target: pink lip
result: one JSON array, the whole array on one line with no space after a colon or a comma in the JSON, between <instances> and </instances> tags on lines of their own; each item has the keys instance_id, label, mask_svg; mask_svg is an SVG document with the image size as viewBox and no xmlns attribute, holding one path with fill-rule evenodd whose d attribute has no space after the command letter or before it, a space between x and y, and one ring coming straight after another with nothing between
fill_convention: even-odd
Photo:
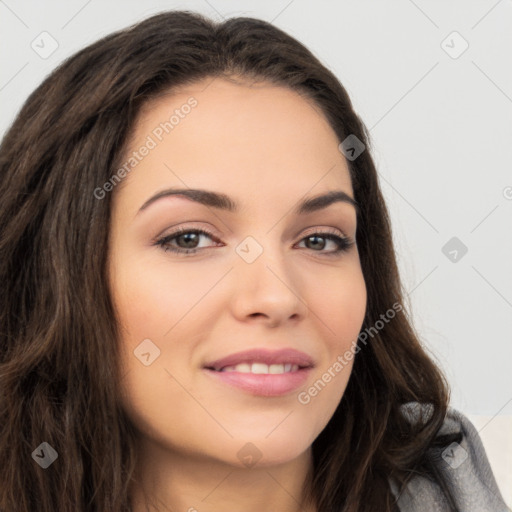
<instances>
[{"instance_id":1,"label":"pink lip","mask_svg":"<svg viewBox=\"0 0 512 512\"><path fill-rule=\"evenodd\" d=\"M308 355L294 349L271 350L265 349L253 349L248 351L238 352L206 364L203 369L216 380L241 389L254 395L265 396L277 396L289 393L305 383L314 365L313 359ZM252 363L259 362L269 365L274 364L294 364L299 366L299 370L278 374L256 374L233 371L228 372L218 371L227 366L235 366L242 363Z\"/></svg>"},{"instance_id":2,"label":"pink lip","mask_svg":"<svg viewBox=\"0 0 512 512\"><path fill-rule=\"evenodd\" d=\"M215 379L227 384L238 388L251 394L270 397L288 394L304 384L313 368L311 366L306 368L299 368L298 370L281 374L257 374L237 372L236 371L228 372L216 371L209 368L204 370Z\"/></svg>"},{"instance_id":3,"label":"pink lip","mask_svg":"<svg viewBox=\"0 0 512 512\"><path fill-rule=\"evenodd\" d=\"M291 348L277 350L259 349L254 349L235 353L223 358L211 362L204 365L205 368L210 369L219 370L227 366L235 366L242 363L260 362L268 365L273 364L285 364L287 363L296 364L300 367L306 368L314 366L313 359L305 353Z\"/></svg>"}]
</instances>

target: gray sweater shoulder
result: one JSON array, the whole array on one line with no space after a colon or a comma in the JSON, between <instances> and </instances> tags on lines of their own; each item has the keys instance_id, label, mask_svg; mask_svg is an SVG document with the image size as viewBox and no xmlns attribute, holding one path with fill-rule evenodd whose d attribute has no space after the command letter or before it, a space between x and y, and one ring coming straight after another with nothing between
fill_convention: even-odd
<instances>
[{"instance_id":1,"label":"gray sweater shoulder","mask_svg":"<svg viewBox=\"0 0 512 512\"><path fill-rule=\"evenodd\" d=\"M461 432L461 439L459 443L454 442L442 449L431 448L438 451L432 458L440 474L448 486L460 512L511 512L504 501L496 482L480 437L475 427L466 416L456 409L449 406L444 422L437 435L441 436ZM447 500L439 485L422 476L417 475L412 478L403 492L399 494L397 485L390 479L390 485L397 502L400 512L452 512ZM403 413L411 422L423 415L429 416L429 405L411 402L402 406Z\"/></svg>"}]
</instances>

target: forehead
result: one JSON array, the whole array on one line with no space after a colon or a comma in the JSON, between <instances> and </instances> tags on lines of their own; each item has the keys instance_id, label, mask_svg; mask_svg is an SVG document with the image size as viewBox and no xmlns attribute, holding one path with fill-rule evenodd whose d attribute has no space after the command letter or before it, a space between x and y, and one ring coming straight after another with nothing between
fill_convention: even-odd
<instances>
[{"instance_id":1,"label":"forehead","mask_svg":"<svg viewBox=\"0 0 512 512\"><path fill-rule=\"evenodd\" d=\"M210 78L180 88L147 103L141 111L136 123L125 155L126 159L145 145L152 148L135 165L123 182L123 189L129 188L138 196L153 193L156 189L171 186L217 189L239 198L265 199L282 197L283 192L296 198L336 188L352 193L350 177L346 160L338 148L339 140L317 105L310 99L293 90L266 82L248 83L235 83L219 78Z\"/></svg>"}]
</instances>

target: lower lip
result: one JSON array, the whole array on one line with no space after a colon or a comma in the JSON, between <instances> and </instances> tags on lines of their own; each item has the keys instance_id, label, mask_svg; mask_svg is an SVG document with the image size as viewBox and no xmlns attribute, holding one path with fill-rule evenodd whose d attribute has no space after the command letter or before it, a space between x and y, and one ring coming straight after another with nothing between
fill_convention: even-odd
<instances>
[{"instance_id":1,"label":"lower lip","mask_svg":"<svg viewBox=\"0 0 512 512\"><path fill-rule=\"evenodd\" d=\"M265 396L279 396L287 394L295 390L305 383L309 375L312 368L302 368L295 371L278 374L260 374L236 372L237 371L225 372L205 369L206 372L222 382L240 389L254 395Z\"/></svg>"}]
</instances>

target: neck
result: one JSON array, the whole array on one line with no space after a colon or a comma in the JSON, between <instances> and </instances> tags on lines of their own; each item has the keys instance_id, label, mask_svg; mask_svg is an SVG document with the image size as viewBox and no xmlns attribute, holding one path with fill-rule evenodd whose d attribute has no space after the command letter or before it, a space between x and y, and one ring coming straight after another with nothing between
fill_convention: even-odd
<instances>
[{"instance_id":1,"label":"neck","mask_svg":"<svg viewBox=\"0 0 512 512\"><path fill-rule=\"evenodd\" d=\"M227 510L242 510L246 512L261 512L261 510L270 510L278 512L317 512L312 503L305 503L305 488L309 485L312 473L312 454L311 447L294 460L266 467L239 467L214 459L208 459L167 451L152 443L145 443L141 446L138 466L131 493L133 512L179 512L217 512Z\"/></svg>"}]
</instances>

